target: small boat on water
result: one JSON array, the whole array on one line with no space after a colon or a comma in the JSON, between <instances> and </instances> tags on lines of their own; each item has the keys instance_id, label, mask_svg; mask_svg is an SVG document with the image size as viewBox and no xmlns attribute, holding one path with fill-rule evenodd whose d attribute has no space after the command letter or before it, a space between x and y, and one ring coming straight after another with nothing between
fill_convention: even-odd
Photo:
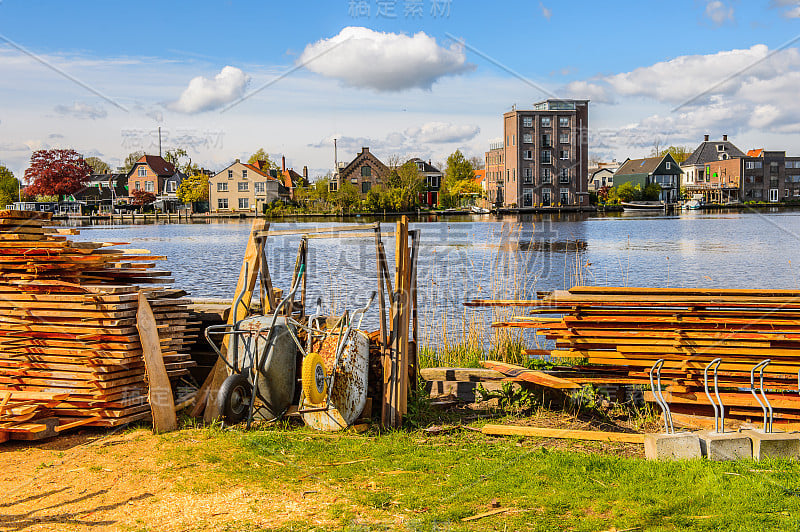
<instances>
[{"instance_id":1,"label":"small boat on water","mask_svg":"<svg viewBox=\"0 0 800 532\"><path fill-rule=\"evenodd\" d=\"M659 210L665 210L665 205L661 202L621 202L621 206L623 207L623 210L648 210L652 211Z\"/></svg>"},{"instance_id":2,"label":"small boat on water","mask_svg":"<svg viewBox=\"0 0 800 532\"><path fill-rule=\"evenodd\" d=\"M470 209L473 214L479 214L483 215L486 214L490 214L490 210L476 206L472 205Z\"/></svg>"},{"instance_id":3,"label":"small boat on water","mask_svg":"<svg viewBox=\"0 0 800 532\"><path fill-rule=\"evenodd\" d=\"M701 203L697 200L692 200L683 204L682 208L686 210L696 210L701 208Z\"/></svg>"}]
</instances>

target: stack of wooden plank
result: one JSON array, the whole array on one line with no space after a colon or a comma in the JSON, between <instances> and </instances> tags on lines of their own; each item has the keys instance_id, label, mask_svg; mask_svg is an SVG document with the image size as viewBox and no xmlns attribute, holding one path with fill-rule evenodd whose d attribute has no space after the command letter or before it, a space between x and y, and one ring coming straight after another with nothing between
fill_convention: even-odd
<instances>
[{"instance_id":1,"label":"stack of wooden plank","mask_svg":"<svg viewBox=\"0 0 800 532\"><path fill-rule=\"evenodd\" d=\"M0 400L8 392L27 401L26 406L37 406L37 417L44 413L57 419L60 426L82 424L98 426L115 426L148 417L147 384L141 344L136 326L139 290L145 292L159 324L159 335L168 373L173 380L187 374L192 362L186 348L196 333L189 321L188 299L185 292L168 288L163 284L171 282L170 273L153 270L154 258L147 251L107 249L110 244L71 242L56 229L47 229L48 214L0 210Z\"/></svg>"},{"instance_id":2,"label":"stack of wooden plank","mask_svg":"<svg viewBox=\"0 0 800 532\"><path fill-rule=\"evenodd\" d=\"M794 422L800 419L800 396L798 392L798 372L800 368L800 290L659 289L653 288L575 287L568 291L555 291L530 301L472 301L469 306L502 306L526 308L534 315L519 316L493 325L497 327L529 328L551 341L549 355L556 359L573 361L583 373L603 373L590 381L596 384L616 383L649 385L649 370L657 360L663 359L662 384L666 385L665 398L675 412L704 416L713 415L713 409L704 392L704 369L713 359L722 358L718 374L722 400L728 416L757 420L763 411L750 392L750 371L757 363L770 358L765 375L765 388L777 421ZM645 399L653 401L652 393L646 391ZM574 382L585 382L577 373Z\"/></svg>"}]
</instances>

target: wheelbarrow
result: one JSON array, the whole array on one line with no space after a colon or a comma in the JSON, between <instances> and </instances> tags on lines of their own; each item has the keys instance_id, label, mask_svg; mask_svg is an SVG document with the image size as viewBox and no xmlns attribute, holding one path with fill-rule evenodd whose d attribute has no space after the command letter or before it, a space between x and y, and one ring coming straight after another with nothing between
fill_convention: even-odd
<instances>
[{"instance_id":1,"label":"wheelbarrow","mask_svg":"<svg viewBox=\"0 0 800 532\"><path fill-rule=\"evenodd\" d=\"M317 304L317 314L304 325L290 316L280 314L294 298L305 271L304 263L299 269L294 285L270 315L249 316L233 324L210 326L205 331L205 338L231 371L219 390L217 398L223 421L230 426L246 419L248 429L255 415L267 421L277 420L286 414L293 401L297 379L296 372L298 357L302 357L304 376L307 368L313 368L314 378L304 379L309 385L318 383L322 390L343 390L342 385L336 386L335 378L328 379L322 362L320 380L316 379L318 354L310 352L315 339L321 346L329 346L337 327L342 331L346 329L349 338L355 331L346 313L330 331L318 328L321 312L321 300ZM353 343L345 340L336 342L336 355L329 363L330 367L340 368L338 373L360 375L358 379L349 381L354 387L363 382L363 390L343 394L348 397L354 397L362 410L366 399L366 383L368 363L358 365L352 372L350 366L361 358L345 356L345 347ZM212 340L213 336L230 336L229 361ZM331 407L336 408L336 402L326 396L324 405L314 405L316 411L322 412ZM308 341L307 346L303 346L297 334L300 329L306 332ZM374 298L374 292L365 308L352 313L363 316ZM237 296L234 309L238 308L243 297L243 292ZM368 362L368 340L365 357ZM353 419L342 428L352 423Z\"/></svg>"}]
</instances>

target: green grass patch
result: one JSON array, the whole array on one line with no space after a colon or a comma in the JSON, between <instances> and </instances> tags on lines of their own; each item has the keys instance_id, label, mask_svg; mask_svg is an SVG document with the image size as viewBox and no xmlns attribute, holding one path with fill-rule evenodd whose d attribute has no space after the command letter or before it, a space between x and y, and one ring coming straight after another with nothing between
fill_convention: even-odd
<instances>
[{"instance_id":1,"label":"green grass patch","mask_svg":"<svg viewBox=\"0 0 800 532\"><path fill-rule=\"evenodd\" d=\"M492 438L468 431L430 437L421 431L323 435L304 428L280 428L247 432L212 430L191 431L192 438L202 440L202 444L189 447L172 446L166 461L198 467L198 474L188 475L181 488L202 494L227 486L251 486L278 493L285 489L334 492L339 503L328 506L325 518L338 524L329 530L386 530L391 516L403 515L404 530L564 530L593 531L610 529L675 530L797 530L800 524L800 464L784 461L714 463L701 460L660 464L613 454L553 451L543 447L540 439ZM511 511L472 522L461 522L464 518L488 511L488 503L495 498ZM301 523L291 523L284 530L328 530Z\"/></svg>"}]
</instances>

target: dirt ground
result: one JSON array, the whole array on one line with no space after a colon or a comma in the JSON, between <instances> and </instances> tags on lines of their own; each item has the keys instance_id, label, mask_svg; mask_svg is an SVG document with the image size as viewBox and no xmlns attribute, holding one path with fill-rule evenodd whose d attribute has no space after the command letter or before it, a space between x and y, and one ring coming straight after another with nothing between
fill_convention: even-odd
<instances>
[{"instance_id":1,"label":"dirt ground","mask_svg":"<svg viewBox=\"0 0 800 532\"><path fill-rule=\"evenodd\" d=\"M307 486L282 487L279 492L265 493L251 487L237 486L225 487L208 494L187 493L175 488L184 478L179 474L166 480L158 471L152 449L156 445L168 445L144 428L119 434L92 432L70 435L39 443L9 442L3 445L0 462L0 530L16 531L65 530L161 530L166 531L271 528L292 521L326 525L318 516L325 516L324 507L336 501L336 494L321 491L306 499ZM181 441L180 446L193 445L190 439Z\"/></svg>"}]
</instances>

